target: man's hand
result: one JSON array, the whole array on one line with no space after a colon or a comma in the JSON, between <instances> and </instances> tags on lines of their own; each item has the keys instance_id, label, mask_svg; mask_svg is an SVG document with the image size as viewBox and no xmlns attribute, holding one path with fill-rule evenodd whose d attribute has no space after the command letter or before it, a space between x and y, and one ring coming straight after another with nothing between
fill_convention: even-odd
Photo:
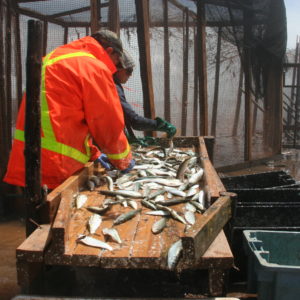
<instances>
[{"instance_id":1,"label":"man's hand","mask_svg":"<svg viewBox=\"0 0 300 300\"><path fill-rule=\"evenodd\" d=\"M109 161L108 157L104 154L103 153L95 160L99 162L100 162L103 167L107 170L111 170L113 167L111 163Z\"/></svg>"},{"instance_id":2,"label":"man's hand","mask_svg":"<svg viewBox=\"0 0 300 300\"><path fill-rule=\"evenodd\" d=\"M170 138L172 138L176 133L176 127L173 125L162 119L158 117L154 119L157 121L157 131L162 131L167 133L167 137Z\"/></svg>"}]
</instances>

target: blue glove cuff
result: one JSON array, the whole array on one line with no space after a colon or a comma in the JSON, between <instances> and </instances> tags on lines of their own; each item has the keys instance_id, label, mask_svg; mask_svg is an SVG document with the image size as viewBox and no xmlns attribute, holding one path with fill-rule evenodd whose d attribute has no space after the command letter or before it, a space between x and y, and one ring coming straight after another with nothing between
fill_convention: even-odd
<instances>
[{"instance_id":1,"label":"blue glove cuff","mask_svg":"<svg viewBox=\"0 0 300 300\"><path fill-rule=\"evenodd\" d=\"M135 165L135 161L136 160L132 159L128 167L129 168L125 168L127 169L121 171L122 175L123 174L127 173L131 171Z\"/></svg>"},{"instance_id":2,"label":"blue glove cuff","mask_svg":"<svg viewBox=\"0 0 300 300\"><path fill-rule=\"evenodd\" d=\"M108 157L104 154L101 154L96 161L100 162L103 167L107 170L111 170L112 168L111 162L110 164Z\"/></svg>"}]
</instances>

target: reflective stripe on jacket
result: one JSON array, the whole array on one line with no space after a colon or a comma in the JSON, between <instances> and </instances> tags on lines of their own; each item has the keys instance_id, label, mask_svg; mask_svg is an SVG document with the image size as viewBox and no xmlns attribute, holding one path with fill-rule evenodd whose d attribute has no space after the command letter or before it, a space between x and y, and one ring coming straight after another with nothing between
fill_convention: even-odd
<instances>
[{"instance_id":1,"label":"reflective stripe on jacket","mask_svg":"<svg viewBox=\"0 0 300 300\"><path fill-rule=\"evenodd\" d=\"M126 169L131 159L130 147L123 132L124 126L123 114L112 77L115 67L108 55L98 42L91 37L86 37L58 48L46 56L43 61L41 87L41 140L42 152L41 156L42 184L47 184L49 188L55 188L76 171L82 168L85 163L91 159L90 147L92 135L94 141L102 152L106 153L114 166L120 169ZM24 186L25 180L24 159L23 155L24 145L24 125L25 97L23 97L16 126L15 138L8 166L8 170L4 180L9 183Z\"/></svg>"}]
</instances>

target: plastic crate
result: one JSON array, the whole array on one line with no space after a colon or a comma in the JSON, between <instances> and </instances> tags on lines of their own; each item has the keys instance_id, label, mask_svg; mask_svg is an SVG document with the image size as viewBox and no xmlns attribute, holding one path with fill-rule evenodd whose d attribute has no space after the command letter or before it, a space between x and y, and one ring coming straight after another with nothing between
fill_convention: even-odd
<instances>
[{"instance_id":1,"label":"plastic crate","mask_svg":"<svg viewBox=\"0 0 300 300\"><path fill-rule=\"evenodd\" d=\"M289 173L285 171L281 170L282 171L271 171L252 174L232 176L221 178L222 182L227 190L238 189L244 189L253 188L253 187L262 189L263 188L280 188L288 186L299 186L293 177L291 177Z\"/></svg>"},{"instance_id":2,"label":"plastic crate","mask_svg":"<svg viewBox=\"0 0 300 300\"><path fill-rule=\"evenodd\" d=\"M281 170L279 171L271 171L252 174L244 175L232 176L221 178L222 182L227 190L233 190L237 189L239 190L244 189L255 188L266 189L270 188L275 189L289 187L299 187L299 183L296 182L294 178L290 176L288 172Z\"/></svg>"},{"instance_id":3,"label":"plastic crate","mask_svg":"<svg viewBox=\"0 0 300 300\"><path fill-rule=\"evenodd\" d=\"M258 296L258 300L293 300L300 299L300 232L278 231L254 230L243 230L244 240L244 246L248 259L248 292L257 292Z\"/></svg>"}]
</instances>

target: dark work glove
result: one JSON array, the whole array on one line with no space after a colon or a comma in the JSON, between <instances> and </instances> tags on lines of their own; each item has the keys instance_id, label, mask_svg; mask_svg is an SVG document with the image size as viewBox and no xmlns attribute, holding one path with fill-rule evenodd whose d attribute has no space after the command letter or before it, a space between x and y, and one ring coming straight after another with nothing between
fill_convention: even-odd
<instances>
[{"instance_id":1,"label":"dark work glove","mask_svg":"<svg viewBox=\"0 0 300 300\"><path fill-rule=\"evenodd\" d=\"M135 165L135 161L136 160L132 159L128 167L129 168L125 168L127 169L121 171L122 174L125 174L131 171Z\"/></svg>"},{"instance_id":2,"label":"dark work glove","mask_svg":"<svg viewBox=\"0 0 300 300\"><path fill-rule=\"evenodd\" d=\"M167 137L170 138L172 138L176 133L176 127L173 125L162 119L158 117L154 119L157 121L157 131L162 131L167 133Z\"/></svg>"},{"instance_id":3,"label":"dark work glove","mask_svg":"<svg viewBox=\"0 0 300 300\"><path fill-rule=\"evenodd\" d=\"M96 161L100 162L103 167L107 170L109 170L113 169L113 167L111 163L110 163L108 158L105 154L101 154L96 160Z\"/></svg>"}]
</instances>

